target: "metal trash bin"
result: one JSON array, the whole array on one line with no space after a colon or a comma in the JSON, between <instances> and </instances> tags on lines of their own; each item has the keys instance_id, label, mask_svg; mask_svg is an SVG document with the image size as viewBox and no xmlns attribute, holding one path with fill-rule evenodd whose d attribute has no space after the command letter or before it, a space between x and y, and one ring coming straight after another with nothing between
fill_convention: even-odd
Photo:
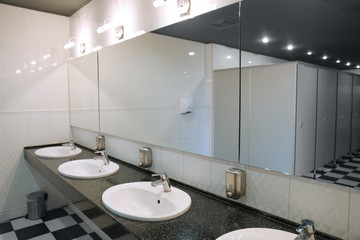
<instances>
[{"instance_id":1,"label":"metal trash bin","mask_svg":"<svg viewBox=\"0 0 360 240\"><path fill-rule=\"evenodd\" d=\"M27 218L31 220L36 220L41 218L45 216L46 212L46 207L45 202L47 199L47 193L40 191L36 192L34 192L27 195L27 207L28 213Z\"/></svg>"}]
</instances>

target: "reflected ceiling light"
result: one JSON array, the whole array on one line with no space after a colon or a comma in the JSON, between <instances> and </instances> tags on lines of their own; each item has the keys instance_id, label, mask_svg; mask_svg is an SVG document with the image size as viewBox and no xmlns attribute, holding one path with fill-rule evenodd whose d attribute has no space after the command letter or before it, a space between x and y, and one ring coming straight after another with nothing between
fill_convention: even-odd
<instances>
[{"instance_id":1,"label":"reflected ceiling light","mask_svg":"<svg viewBox=\"0 0 360 240\"><path fill-rule=\"evenodd\" d=\"M312 51L308 51L307 54L308 56L309 54L309 56L313 54Z\"/></svg>"},{"instance_id":2,"label":"reflected ceiling light","mask_svg":"<svg viewBox=\"0 0 360 240\"><path fill-rule=\"evenodd\" d=\"M350 66L351 64L352 63L348 62L347 61L346 66Z\"/></svg>"},{"instance_id":3,"label":"reflected ceiling light","mask_svg":"<svg viewBox=\"0 0 360 240\"><path fill-rule=\"evenodd\" d=\"M32 70L31 69L30 73L34 73L36 71Z\"/></svg>"},{"instance_id":4,"label":"reflected ceiling light","mask_svg":"<svg viewBox=\"0 0 360 240\"><path fill-rule=\"evenodd\" d=\"M57 66L57 63L52 63L52 67L53 65L54 67Z\"/></svg>"},{"instance_id":5,"label":"reflected ceiling light","mask_svg":"<svg viewBox=\"0 0 360 240\"><path fill-rule=\"evenodd\" d=\"M181 17L185 16L190 15L191 5L191 0L179 0L178 9L179 9L180 17Z\"/></svg>"},{"instance_id":6,"label":"reflected ceiling light","mask_svg":"<svg viewBox=\"0 0 360 240\"><path fill-rule=\"evenodd\" d=\"M167 1L165 0L156 0L153 2L153 6L156 8L160 7L162 5Z\"/></svg>"},{"instance_id":7,"label":"reflected ceiling light","mask_svg":"<svg viewBox=\"0 0 360 240\"><path fill-rule=\"evenodd\" d=\"M247 62L250 64L253 62L250 60Z\"/></svg>"},{"instance_id":8,"label":"reflected ceiling light","mask_svg":"<svg viewBox=\"0 0 360 240\"><path fill-rule=\"evenodd\" d=\"M101 45L96 45L98 46L94 47L92 51L94 52L99 50L103 48Z\"/></svg>"},{"instance_id":9,"label":"reflected ceiling light","mask_svg":"<svg viewBox=\"0 0 360 240\"><path fill-rule=\"evenodd\" d=\"M338 58L338 60L336 60L336 63L340 63L341 62Z\"/></svg>"},{"instance_id":10,"label":"reflected ceiling light","mask_svg":"<svg viewBox=\"0 0 360 240\"><path fill-rule=\"evenodd\" d=\"M356 68L359 69L360 67L360 65L357 65Z\"/></svg>"},{"instance_id":11,"label":"reflected ceiling light","mask_svg":"<svg viewBox=\"0 0 360 240\"><path fill-rule=\"evenodd\" d=\"M41 70L44 68L40 67L37 69L41 71Z\"/></svg>"},{"instance_id":12,"label":"reflected ceiling light","mask_svg":"<svg viewBox=\"0 0 360 240\"><path fill-rule=\"evenodd\" d=\"M233 56L229 55L225 58L230 59L232 59L232 57Z\"/></svg>"},{"instance_id":13,"label":"reflected ceiling light","mask_svg":"<svg viewBox=\"0 0 360 240\"><path fill-rule=\"evenodd\" d=\"M98 28L97 29L97 33L100 34L108 30L112 27L112 25L110 21L111 21L111 18L106 18L104 21L103 25Z\"/></svg>"},{"instance_id":14,"label":"reflected ceiling light","mask_svg":"<svg viewBox=\"0 0 360 240\"><path fill-rule=\"evenodd\" d=\"M287 51L288 49L290 51L294 49L294 46L291 44L290 43L287 47Z\"/></svg>"},{"instance_id":15,"label":"reflected ceiling light","mask_svg":"<svg viewBox=\"0 0 360 240\"><path fill-rule=\"evenodd\" d=\"M16 72L16 74L20 74L21 72L21 70L17 69Z\"/></svg>"},{"instance_id":16,"label":"reflected ceiling light","mask_svg":"<svg viewBox=\"0 0 360 240\"><path fill-rule=\"evenodd\" d=\"M36 65L36 61L34 59L32 62L31 60L31 65Z\"/></svg>"},{"instance_id":17,"label":"reflected ceiling light","mask_svg":"<svg viewBox=\"0 0 360 240\"><path fill-rule=\"evenodd\" d=\"M321 58L324 60L325 60L329 57L326 55L325 55Z\"/></svg>"},{"instance_id":18,"label":"reflected ceiling light","mask_svg":"<svg viewBox=\"0 0 360 240\"><path fill-rule=\"evenodd\" d=\"M195 52L189 52L188 55L191 56L195 55Z\"/></svg>"},{"instance_id":19,"label":"reflected ceiling light","mask_svg":"<svg viewBox=\"0 0 360 240\"><path fill-rule=\"evenodd\" d=\"M265 43L265 44L269 42L269 38L265 36L266 37L263 37L261 41L263 42L261 43Z\"/></svg>"},{"instance_id":20,"label":"reflected ceiling light","mask_svg":"<svg viewBox=\"0 0 360 240\"><path fill-rule=\"evenodd\" d=\"M46 59L50 58L50 54L46 54L46 56L45 54L43 58Z\"/></svg>"},{"instance_id":21,"label":"reflected ceiling light","mask_svg":"<svg viewBox=\"0 0 360 240\"><path fill-rule=\"evenodd\" d=\"M69 49L75 46L75 42L73 40L77 39L75 38L77 37L71 37L68 42L68 44L67 42L64 46L64 49Z\"/></svg>"}]
</instances>

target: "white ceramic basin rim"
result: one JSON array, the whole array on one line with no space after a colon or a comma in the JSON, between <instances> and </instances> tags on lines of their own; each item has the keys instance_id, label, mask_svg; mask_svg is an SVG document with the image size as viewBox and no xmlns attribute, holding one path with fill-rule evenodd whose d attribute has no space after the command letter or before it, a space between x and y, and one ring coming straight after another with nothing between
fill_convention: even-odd
<instances>
[{"instance_id":1,"label":"white ceramic basin rim","mask_svg":"<svg viewBox=\"0 0 360 240\"><path fill-rule=\"evenodd\" d=\"M75 148L77 149L72 150L70 146L56 146L52 147L47 147L39 149L35 151L35 155L42 158L61 158L72 157L77 155L81 153L83 151L79 148Z\"/></svg>"},{"instance_id":2,"label":"white ceramic basin rim","mask_svg":"<svg viewBox=\"0 0 360 240\"><path fill-rule=\"evenodd\" d=\"M134 220L145 221L160 221L172 219L185 213L191 207L191 198L187 193L173 186L171 192L164 192L162 185L154 187L151 186L151 182L134 182L132 183L127 183L114 186L105 191L102 196L102 200L105 207L112 212L122 217Z\"/></svg>"},{"instance_id":3,"label":"white ceramic basin rim","mask_svg":"<svg viewBox=\"0 0 360 240\"><path fill-rule=\"evenodd\" d=\"M82 159L76 160L66 162L62 164L57 168L60 174L66 177L78 179L91 179L104 177L109 176L116 173L119 169L119 165L113 162L111 162L107 165L104 164L103 160L97 159L98 160L90 159Z\"/></svg>"},{"instance_id":4,"label":"white ceramic basin rim","mask_svg":"<svg viewBox=\"0 0 360 240\"><path fill-rule=\"evenodd\" d=\"M271 239L282 240L291 240L296 239L297 235L292 233L280 230L267 228L248 228L246 229L242 229L233 231L225 234L218 238L216 239L219 240L232 240L236 239L247 240L267 240Z\"/></svg>"}]
</instances>

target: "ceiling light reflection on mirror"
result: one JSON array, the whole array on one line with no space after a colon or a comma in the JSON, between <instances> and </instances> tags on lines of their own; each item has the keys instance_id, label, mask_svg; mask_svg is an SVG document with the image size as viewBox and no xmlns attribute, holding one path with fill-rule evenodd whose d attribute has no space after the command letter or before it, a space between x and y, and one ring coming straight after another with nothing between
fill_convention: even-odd
<instances>
[{"instance_id":1,"label":"ceiling light reflection on mirror","mask_svg":"<svg viewBox=\"0 0 360 240\"><path fill-rule=\"evenodd\" d=\"M287 45L286 49L289 51L291 51L295 48L294 47L292 44L288 44L290 45Z\"/></svg>"},{"instance_id":2,"label":"ceiling light reflection on mirror","mask_svg":"<svg viewBox=\"0 0 360 240\"><path fill-rule=\"evenodd\" d=\"M336 60L336 63L340 63L341 62L338 58L338 60Z\"/></svg>"},{"instance_id":3,"label":"ceiling light reflection on mirror","mask_svg":"<svg viewBox=\"0 0 360 240\"><path fill-rule=\"evenodd\" d=\"M93 52L97 51L103 48L101 45L99 45L93 48Z\"/></svg>"},{"instance_id":4,"label":"ceiling light reflection on mirror","mask_svg":"<svg viewBox=\"0 0 360 240\"><path fill-rule=\"evenodd\" d=\"M97 29L97 33L100 34L108 30L112 27L112 25L110 21L111 21L111 18L105 18L103 24L103 25L98 28Z\"/></svg>"},{"instance_id":5,"label":"ceiling light reflection on mirror","mask_svg":"<svg viewBox=\"0 0 360 240\"><path fill-rule=\"evenodd\" d=\"M328 57L329 56L325 55L321 58L324 60L328 59Z\"/></svg>"},{"instance_id":6,"label":"ceiling light reflection on mirror","mask_svg":"<svg viewBox=\"0 0 360 240\"><path fill-rule=\"evenodd\" d=\"M308 55L310 56L314 53L312 51L308 51L307 54Z\"/></svg>"},{"instance_id":7,"label":"ceiling light reflection on mirror","mask_svg":"<svg viewBox=\"0 0 360 240\"><path fill-rule=\"evenodd\" d=\"M156 0L153 2L153 6L156 8L157 8L163 5L166 1L167 0Z\"/></svg>"},{"instance_id":8,"label":"ceiling light reflection on mirror","mask_svg":"<svg viewBox=\"0 0 360 240\"><path fill-rule=\"evenodd\" d=\"M348 62L347 61L346 66L350 66L351 64L352 63Z\"/></svg>"},{"instance_id":9,"label":"ceiling light reflection on mirror","mask_svg":"<svg viewBox=\"0 0 360 240\"><path fill-rule=\"evenodd\" d=\"M265 44L269 42L269 38L265 36L266 37L263 37L261 41L263 41L261 42Z\"/></svg>"},{"instance_id":10,"label":"ceiling light reflection on mirror","mask_svg":"<svg viewBox=\"0 0 360 240\"><path fill-rule=\"evenodd\" d=\"M357 65L356 68L359 69L360 67L360 65Z\"/></svg>"},{"instance_id":11,"label":"ceiling light reflection on mirror","mask_svg":"<svg viewBox=\"0 0 360 240\"><path fill-rule=\"evenodd\" d=\"M64 45L64 49L69 49L75 46L75 42L73 41L68 40L70 41Z\"/></svg>"}]
</instances>

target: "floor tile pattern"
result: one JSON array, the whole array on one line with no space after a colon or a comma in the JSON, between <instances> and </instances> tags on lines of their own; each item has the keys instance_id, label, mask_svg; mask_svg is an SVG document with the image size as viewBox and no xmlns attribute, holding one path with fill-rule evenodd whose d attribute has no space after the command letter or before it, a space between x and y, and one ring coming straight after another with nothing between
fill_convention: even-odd
<instances>
[{"instance_id":1,"label":"floor tile pattern","mask_svg":"<svg viewBox=\"0 0 360 240\"><path fill-rule=\"evenodd\" d=\"M30 220L25 217L14 219L6 222L0 223L0 240L69 240L73 239L78 240L101 240L101 238L88 226L68 207L58 209L47 212L46 216L37 220Z\"/></svg>"},{"instance_id":2,"label":"floor tile pattern","mask_svg":"<svg viewBox=\"0 0 360 240\"><path fill-rule=\"evenodd\" d=\"M336 184L355 188L360 189L360 154L353 154L342 158L342 161L337 161L335 164L331 162L327 164L323 167L317 169L315 175L313 171L309 174L304 176L307 177L314 178L314 174L317 180L323 181Z\"/></svg>"}]
</instances>

